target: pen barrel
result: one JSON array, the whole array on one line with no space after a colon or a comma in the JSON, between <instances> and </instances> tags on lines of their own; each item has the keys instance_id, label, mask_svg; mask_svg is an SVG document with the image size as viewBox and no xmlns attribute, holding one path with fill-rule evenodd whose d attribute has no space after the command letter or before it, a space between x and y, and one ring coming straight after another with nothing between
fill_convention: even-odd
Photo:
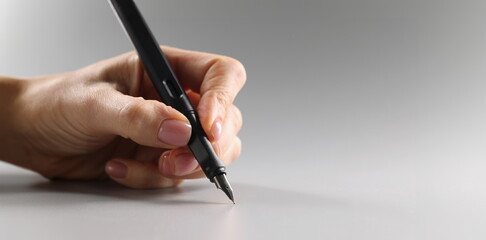
<instances>
[{"instance_id":1,"label":"pen barrel","mask_svg":"<svg viewBox=\"0 0 486 240\"><path fill-rule=\"evenodd\" d=\"M132 0L110 0L114 10L126 32L133 44L141 60L146 71L159 95L164 103L176 109L187 117L192 127L192 134L190 139L188 145L198 162L206 176L212 181L215 176L225 173L225 167L216 154L207 136L202 127L197 114L171 68L169 63L163 53L136 6Z\"/></svg>"}]
</instances>

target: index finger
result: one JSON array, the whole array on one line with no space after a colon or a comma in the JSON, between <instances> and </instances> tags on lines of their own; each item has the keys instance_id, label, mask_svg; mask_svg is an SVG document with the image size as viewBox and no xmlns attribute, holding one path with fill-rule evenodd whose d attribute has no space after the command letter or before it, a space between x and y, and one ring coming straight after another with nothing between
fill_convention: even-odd
<instances>
[{"instance_id":1,"label":"index finger","mask_svg":"<svg viewBox=\"0 0 486 240\"><path fill-rule=\"evenodd\" d=\"M200 94L200 100L197 109L202 125L207 133L211 132L213 125L216 121L222 122L226 114L226 109L232 105L236 96L243 86L246 80L246 73L242 64L238 61L229 57L201 52L191 51L168 47L161 47L180 81L183 86L195 92Z\"/></svg>"}]
</instances>

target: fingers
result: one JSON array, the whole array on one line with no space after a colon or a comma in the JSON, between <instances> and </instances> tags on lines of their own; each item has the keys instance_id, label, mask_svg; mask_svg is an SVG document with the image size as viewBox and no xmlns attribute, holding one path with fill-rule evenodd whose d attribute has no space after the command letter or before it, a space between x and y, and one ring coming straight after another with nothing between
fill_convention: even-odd
<instances>
[{"instance_id":1,"label":"fingers","mask_svg":"<svg viewBox=\"0 0 486 240\"><path fill-rule=\"evenodd\" d=\"M233 105L231 106L230 106L227 112L226 117L223 123L222 135L221 136L219 140L215 142L215 144L220 145L223 149L225 148L224 144L227 140L231 140L232 138L233 137L237 135L241 129L243 124L243 121L241 113L239 109L234 105Z\"/></svg>"},{"instance_id":2,"label":"fingers","mask_svg":"<svg viewBox=\"0 0 486 240\"><path fill-rule=\"evenodd\" d=\"M121 92L132 96L136 96L140 95L141 89L143 87L144 71L143 67L135 50L127 53L95 63L77 71L77 72L85 75L84 78L90 79L94 82L102 81L110 83L114 88Z\"/></svg>"},{"instance_id":3,"label":"fingers","mask_svg":"<svg viewBox=\"0 0 486 240\"><path fill-rule=\"evenodd\" d=\"M160 158L159 163L159 172L163 175L170 178L184 178L184 176L188 175L195 172L201 172L199 165L194 156L188 148L184 147L185 148L181 148L164 152Z\"/></svg>"},{"instance_id":4,"label":"fingers","mask_svg":"<svg viewBox=\"0 0 486 240\"><path fill-rule=\"evenodd\" d=\"M220 135L218 131L220 129L217 125L222 123L226 115L227 109L231 107L236 96L246 81L246 73L242 64L235 59L223 56L205 53L190 51L167 47L163 47L164 52L174 68L176 73L183 84L188 87L193 91L200 93L199 103L197 107L201 122L205 130L208 134L211 140L216 140Z\"/></svg>"},{"instance_id":5,"label":"fingers","mask_svg":"<svg viewBox=\"0 0 486 240\"><path fill-rule=\"evenodd\" d=\"M209 70L201 86L201 98L197 107L197 109L200 114L201 121L206 131L209 131L213 140L217 140L221 133L218 133L216 128L218 124L222 124L222 122L226 117L227 110L231 107L236 96L242 87L246 78L246 75L243 66L235 60L229 59L216 61Z\"/></svg>"},{"instance_id":6,"label":"fingers","mask_svg":"<svg viewBox=\"0 0 486 240\"><path fill-rule=\"evenodd\" d=\"M177 149L164 152L159 160L159 172L164 176L173 179L188 179L201 178L205 176L192 154L187 148L181 148ZM225 150L220 156L221 159L224 163L227 166L237 159L241 153L241 140L235 136L233 140L229 141Z\"/></svg>"},{"instance_id":7,"label":"fingers","mask_svg":"<svg viewBox=\"0 0 486 240\"><path fill-rule=\"evenodd\" d=\"M133 140L138 143L146 146L164 148L177 148L165 152L160 159L157 167L159 172L168 177L180 179L204 176L194 158L186 147L177 147L186 145L190 135L190 130L187 119L175 110L157 101L136 98L124 95L120 92L136 96L140 95L152 99L156 99L156 92L144 72L136 54L130 53L105 61L104 69L99 76L109 82L114 84L116 90L120 91L117 96L111 92L107 100L97 106L103 111L92 111L99 114L94 116L96 129L100 131L107 131ZM232 103L246 81L246 74L243 65L236 60L228 57L167 47L162 47L166 56L173 68L183 87L190 90L188 95L192 103L196 106L201 122L217 153L227 165L238 157L241 151L241 140L235 135L241 127L241 113ZM135 169L149 169L144 165L149 163L133 163L125 159L126 163L133 165ZM175 122L187 124L185 128Z\"/></svg>"},{"instance_id":8,"label":"fingers","mask_svg":"<svg viewBox=\"0 0 486 240\"><path fill-rule=\"evenodd\" d=\"M142 145L146 146L162 148L173 148L187 145L191 134L191 127L187 119L180 113L174 109L158 101L152 100L146 100L142 98L138 98L125 95L113 89L103 89L89 98L88 102L84 104L86 106L89 117L88 124L92 131L117 135L130 139Z\"/></svg>"},{"instance_id":9,"label":"fingers","mask_svg":"<svg viewBox=\"0 0 486 240\"><path fill-rule=\"evenodd\" d=\"M144 189L151 188L159 188L170 187L179 185L182 181L167 178L161 175L159 171L156 163L151 161L141 161L129 159L115 159L108 162L105 167L106 172L110 178L119 183L128 187L135 188L140 188Z\"/></svg>"},{"instance_id":10,"label":"fingers","mask_svg":"<svg viewBox=\"0 0 486 240\"><path fill-rule=\"evenodd\" d=\"M204 174L198 165L194 157L188 148L184 147L164 152L159 160L159 169L162 174L167 177L179 179L197 178L205 176ZM224 129L221 131L224 133L219 141L213 142L213 146L216 153L225 164L228 165L238 158L241 152L241 140L236 135L241 128L242 124L241 113L234 105L229 108L226 120L223 125Z\"/></svg>"},{"instance_id":11,"label":"fingers","mask_svg":"<svg viewBox=\"0 0 486 240\"><path fill-rule=\"evenodd\" d=\"M242 64L238 61L229 57L201 52L191 51L168 47L162 47L166 56L180 81L183 86L200 95L200 99L198 99L197 110L204 129L211 140L216 140L220 135L221 125L225 118L227 110L233 103L236 96L246 81L246 73ZM135 52L131 52L111 59L106 60L94 66L100 68L98 77L114 84L116 89L123 93L135 96L140 95L150 99L159 99Z\"/></svg>"}]
</instances>

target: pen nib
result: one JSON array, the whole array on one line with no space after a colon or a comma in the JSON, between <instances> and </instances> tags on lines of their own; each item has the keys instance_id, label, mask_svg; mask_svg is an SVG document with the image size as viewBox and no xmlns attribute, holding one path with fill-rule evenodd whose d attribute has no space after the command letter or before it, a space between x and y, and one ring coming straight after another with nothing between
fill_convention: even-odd
<instances>
[{"instance_id":1,"label":"pen nib","mask_svg":"<svg viewBox=\"0 0 486 240\"><path fill-rule=\"evenodd\" d=\"M227 179L226 174L221 174L214 177L213 180L217 188L222 190L235 205L235 203L233 193L233 191L230 184Z\"/></svg>"}]
</instances>

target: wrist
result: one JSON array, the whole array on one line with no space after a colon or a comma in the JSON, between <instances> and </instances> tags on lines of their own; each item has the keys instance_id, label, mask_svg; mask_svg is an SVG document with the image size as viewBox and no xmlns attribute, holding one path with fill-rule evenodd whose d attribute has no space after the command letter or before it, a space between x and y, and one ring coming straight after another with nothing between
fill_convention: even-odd
<instances>
[{"instance_id":1,"label":"wrist","mask_svg":"<svg viewBox=\"0 0 486 240\"><path fill-rule=\"evenodd\" d=\"M28 81L24 79L12 78L0 76L0 160L2 160L17 165L21 165L25 166L25 164L20 164L22 157L18 155L25 154L22 150L22 141L17 128L17 119L19 119L22 111L19 102L28 82Z\"/></svg>"}]
</instances>

